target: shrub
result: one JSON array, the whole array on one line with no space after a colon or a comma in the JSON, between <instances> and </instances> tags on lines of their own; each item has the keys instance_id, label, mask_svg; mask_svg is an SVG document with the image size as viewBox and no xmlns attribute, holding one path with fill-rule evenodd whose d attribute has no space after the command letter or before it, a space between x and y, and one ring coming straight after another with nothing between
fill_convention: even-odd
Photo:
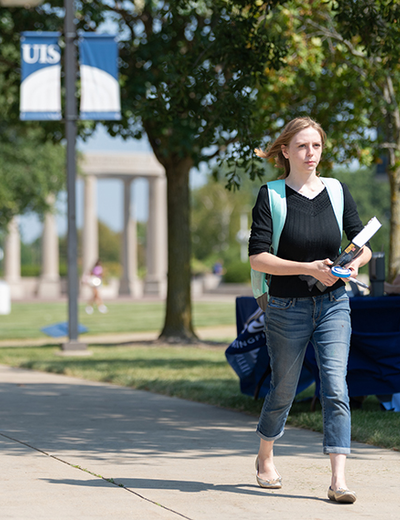
<instances>
[{"instance_id":1,"label":"shrub","mask_svg":"<svg viewBox=\"0 0 400 520\"><path fill-rule=\"evenodd\" d=\"M38 265L26 264L28 265L21 265L21 276L24 277L35 277L40 276L41 271L41 267L42 266Z\"/></svg>"},{"instance_id":2,"label":"shrub","mask_svg":"<svg viewBox=\"0 0 400 520\"><path fill-rule=\"evenodd\" d=\"M229 263L225 267L226 271L223 277L223 281L226 283L250 283L250 266L249 262L234 261L236 262Z\"/></svg>"}]
</instances>

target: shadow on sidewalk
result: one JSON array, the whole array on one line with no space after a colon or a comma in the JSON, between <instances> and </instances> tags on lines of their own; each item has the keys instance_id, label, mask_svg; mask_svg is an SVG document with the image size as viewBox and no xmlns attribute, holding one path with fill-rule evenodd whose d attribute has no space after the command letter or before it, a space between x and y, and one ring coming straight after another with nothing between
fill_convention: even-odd
<instances>
[{"instance_id":1,"label":"shadow on sidewalk","mask_svg":"<svg viewBox=\"0 0 400 520\"><path fill-rule=\"evenodd\" d=\"M197 481L169 480L162 479L118 478L110 480L101 478L94 480L62 479L58 480L52 479L42 479L51 484L62 485L98 487L113 484L134 493L140 490L174 490L186 493L198 493L211 491L263 497L268 495L285 499L310 500L328 502L330 500L308 495L296 495L283 493L278 490L273 492L261 489L255 485L249 485L239 484L235 485L221 484L217 485L210 483Z\"/></svg>"}]
</instances>

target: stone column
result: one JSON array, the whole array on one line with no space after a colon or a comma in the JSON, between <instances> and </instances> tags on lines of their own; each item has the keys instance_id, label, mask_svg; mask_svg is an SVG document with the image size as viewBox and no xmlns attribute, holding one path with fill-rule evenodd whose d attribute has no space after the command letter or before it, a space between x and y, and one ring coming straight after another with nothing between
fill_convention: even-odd
<instances>
[{"instance_id":1,"label":"stone column","mask_svg":"<svg viewBox=\"0 0 400 520\"><path fill-rule=\"evenodd\" d=\"M149 178L149 214L147 227L146 254L147 273L145 281L145 293L158 295L165 298L167 283L167 216L166 193L166 177Z\"/></svg>"},{"instance_id":2,"label":"stone column","mask_svg":"<svg viewBox=\"0 0 400 520\"><path fill-rule=\"evenodd\" d=\"M55 299L59 297L61 293L60 287L59 266L58 236L57 231L56 221L54 213L50 212L46 214L44 221L42 237L42 270L39 282L37 295L41 298L46 298ZM53 196L50 201L51 205L53 206L56 198Z\"/></svg>"},{"instance_id":3,"label":"stone column","mask_svg":"<svg viewBox=\"0 0 400 520\"><path fill-rule=\"evenodd\" d=\"M21 253L20 238L18 217L15 217L10 223L8 227L8 233L5 239L4 264L4 277L10 288L11 299L22 299L24 296L24 290L21 277Z\"/></svg>"},{"instance_id":4,"label":"stone column","mask_svg":"<svg viewBox=\"0 0 400 520\"><path fill-rule=\"evenodd\" d=\"M123 180L124 184L123 206L124 210L122 241L121 247L122 253L121 261L122 265L122 276L120 282L119 295L128 295L138 297L142 296L142 290L137 275L137 226L135 217L133 204L131 200L131 189L132 177Z\"/></svg>"},{"instance_id":5,"label":"stone column","mask_svg":"<svg viewBox=\"0 0 400 520\"><path fill-rule=\"evenodd\" d=\"M82 239L82 273L88 273L92 269L99 256L98 226L97 211L97 178L93 175L87 175L84 179L84 217ZM90 287L84 285L81 286L82 297L86 298L90 297L91 293Z\"/></svg>"}]
</instances>

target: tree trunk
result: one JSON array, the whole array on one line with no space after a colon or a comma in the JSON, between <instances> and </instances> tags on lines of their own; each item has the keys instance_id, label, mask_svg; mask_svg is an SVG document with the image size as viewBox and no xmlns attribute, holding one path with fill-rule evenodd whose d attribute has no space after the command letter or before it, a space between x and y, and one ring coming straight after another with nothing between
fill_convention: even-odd
<instances>
[{"instance_id":1,"label":"tree trunk","mask_svg":"<svg viewBox=\"0 0 400 520\"><path fill-rule=\"evenodd\" d=\"M165 323L160 338L171 343L193 341L197 339L192 326L191 291L191 244L189 174L192 163L190 159L166 165L167 187L168 240L168 282L166 308Z\"/></svg>"},{"instance_id":2,"label":"tree trunk","mask_svg":"<svg viewBox=\"0 0 400 520\"><path fill-rule=\"evenodd\" d=\"M391 192L391 212L390 235L389 271L388 280L391 282L400 272L400 165L396 163L390 167L389 176Z\"/></svg>"}]
</instances>

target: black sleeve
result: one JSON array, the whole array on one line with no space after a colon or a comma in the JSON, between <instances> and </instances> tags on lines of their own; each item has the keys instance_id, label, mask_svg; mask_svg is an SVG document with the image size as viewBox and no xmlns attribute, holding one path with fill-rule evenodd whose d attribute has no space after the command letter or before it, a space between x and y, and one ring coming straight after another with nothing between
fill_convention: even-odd
<instances>
[{"instance_id":1,"label":"black sleeve","mask_svg":"<svg viewBox=\"0 0 400 520\"><path fill-rule=\"evenodd\" d=\"M364 225L361 220L358 214L356 202L354 200L346 184L342 183L344 198L343 230L344 230L348 240L351 242L356 235L363 229ZM370 248L371 248L369 243L365 244Z\"/></svg>"},{"instance_id":2,"label":"black sleeve","mask_svg":"<svg viewBox=\"0 0 400 520\"><path fill-rule=\"evenodd\" d=\"M249 242L249 256L265 252L269 252L272 241L272 221L269 204L268 187L265 185L260 188L255 205L252 211L252 221L251 232Z\"/></svg>"}]
</instances>

